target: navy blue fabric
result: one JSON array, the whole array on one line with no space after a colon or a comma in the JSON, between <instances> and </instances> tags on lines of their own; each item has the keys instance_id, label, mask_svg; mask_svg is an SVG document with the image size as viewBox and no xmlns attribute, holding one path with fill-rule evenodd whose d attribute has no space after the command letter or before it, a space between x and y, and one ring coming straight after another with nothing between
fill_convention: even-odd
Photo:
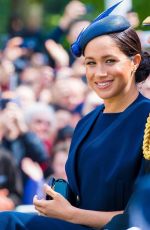
<instances>
[{"instance_id":1,"label":"navy blue fabric","mask_svg":"<svg viewBox=\"0 0 150 230\"><path fill-rule=\"evenodd\" d=\"M38 214L31 214L33 213L28 214L16 212L4 212L0 213L0 229L3 230L3 229L8 230L43 230L41 229L50 230L78 230L76 229L84 230L93 229L91 228L85 227L80 225L72 224L68 222L60 220L50 218L37 215Z\"/></svg>"},{"instance_id":2,"label":"navy blue fabric","mask_svg":"<svg viewBox=\"0 0 150 230\"><path fill-rule=\"evenodd\" d=\"M108 224L104 226L104 230L125 230L129 228L136 227L143 230L149 230L150 228L150 209L149 211L150 203L149 195L150 193L150 170L148 170L146 175L138 179L138 180L135 184L134 191L123 214L118 215L113 218L112 219ZM148 167L150 167L150 161L145 160L144 162L148 163ZM146 169L147 169L147 165L146 164Z\"/></svg>"},{"instance_id":3,"label":"navy blue fabric","mask_svg":"<svg viewBox=\"0 0 150 230\"><path fill-rule=\"evenodd\" d=\"M145 125L150 109L150 100L145 98L141 94L124 112L115 114L108 113L104 115L103 111L104 105L100 106L83 118L78 124L75 130L73 137L68 159L66 166L66 171L70 185L75 193L79 196L80 200L79 207L84 209L108 211L120 210L124 209L132 193L134 184L137 179L144 174L142 150L141 150ZM0 230L15 229L41 229L45 226L49 229L61 230L63 229L67 230L74 229L78 230L89 229L80 225L76 225L62 221L44 217L34 216L30 214L20 214L9 212L9 213L0 213ZM97 128L97 124L99 124L99 129ZM82 147L82 153L80 150Z\"/></svg>"},{"instance_id":4,"label":"navy blue fabric","mask_svg":"<svg viewBox=\"0 0 150 230\"><path fill-rule=\"evenodd\" d=\"M85 142L88 134L93 129L93 125L98 117L101 116L103 106L101 106L89 114L80 121L75 131L70 151L70 155L66 167L69 182L72 188L80 198L80 207L88 209L109 211L116 210L120 210L124 209L132 192L134 182L138 176L138 175L143 173L142 166L142 146L145 123L150 110L150 101L141 95L140 94L136 101L131 105L122 113L116 114L117 118L104 129L92 142ZM81 156L79 157L80 146L82 145L83 141L88 146L82 154L80 153ZM106 118L111 120L114 114L103 114ZM80 185L77 180L78 174L77 169L80 169ZM77 160L79 158L80 165Z\"/></svg>"},{"instance_id":5,"label":"navy blue fabric","mask_svg":"<svg viewBox=\"0 0 150 230\"><path fill-rule=\"evenodd\" d=\"M150 228L150 174L148 175L147 175L140 180L139 180L137 184L136 183L134 198L133 196L132 202L130 205L129 213L130 219L131 224L145 230L149 230Z\"/></svg>"}]
</instances>

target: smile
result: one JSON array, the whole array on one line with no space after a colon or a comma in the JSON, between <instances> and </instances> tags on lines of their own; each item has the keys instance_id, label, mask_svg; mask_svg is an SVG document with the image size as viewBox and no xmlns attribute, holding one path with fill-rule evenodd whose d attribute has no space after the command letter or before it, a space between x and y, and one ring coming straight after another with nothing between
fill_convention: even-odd
<instances>
[{"instance_id":1,"label":"smile","mask_svg":"<svg viewBox=\"0 0 150 230\"><path fill-rule=\"evenodd\" d=\"M109 81L105 82L100 82L95 84L99 87L97 88L104 89L108 87L112 84L112 81Z\"/></svg>"}]
</instances>

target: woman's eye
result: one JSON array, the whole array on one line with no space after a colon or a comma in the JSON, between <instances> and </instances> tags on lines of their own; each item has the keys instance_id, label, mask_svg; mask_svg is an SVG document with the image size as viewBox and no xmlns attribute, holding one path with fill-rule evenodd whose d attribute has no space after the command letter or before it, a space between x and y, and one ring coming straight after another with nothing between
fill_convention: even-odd
<instances>
[{"instance_id":1,"label":"woman's eye","mask_svg":"<svg viewBox=\"0 0 150 230\"><path fill-rule=\"evenodd\" d=\"M105 63L112 64L116 62L117 61L113 59L109 59L105 61L107 62Z\"/></svg>"},{"instance_id":2,"label":"woman's eye","mask_svg":"<svg viewBox=\"0 0 150 230\"><path fill-rule=\"evenodd\" d=\"M96 62L90 61L85 64L87 65L95 65L95 63Z\"/></svg>"}]
</instances>

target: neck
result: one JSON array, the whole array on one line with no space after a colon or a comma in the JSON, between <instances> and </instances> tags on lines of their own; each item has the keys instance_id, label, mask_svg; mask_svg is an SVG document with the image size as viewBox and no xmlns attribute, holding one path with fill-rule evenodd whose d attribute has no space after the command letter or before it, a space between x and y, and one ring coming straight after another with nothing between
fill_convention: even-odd
<instances>
[{"instance_id":1,"label":"neck","mask_svg":"<svg viewBox=\"0 0 150 230\"><path fill-rule=\"evenodd\" d=\"M133 94L132 90L130 93L122 95L121 98L115 98L117 97L112 98L109 100L104 100L105 107L104 112L105 113L116 113L123 112L128 106L134 102L134 101L138 96L139 93L137 89L136 92L135 90Z\"/></svg>"}]
</instances>

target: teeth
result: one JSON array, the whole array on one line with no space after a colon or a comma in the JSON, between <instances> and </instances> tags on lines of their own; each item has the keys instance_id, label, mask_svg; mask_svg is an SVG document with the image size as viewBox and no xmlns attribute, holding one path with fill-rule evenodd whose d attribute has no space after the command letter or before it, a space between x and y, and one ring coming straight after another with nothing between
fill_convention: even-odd
<instances>
[{"instance_id":1,"label":"teeth","mask_svg":"<svg viewBox=\"0 0 150 230\"><path fill-rule=\"evenodd\" d=\"M101 83L97 83L98 86L106 86L110 85L110 82L105 82Z\"/></svg>"}]
</instances>

